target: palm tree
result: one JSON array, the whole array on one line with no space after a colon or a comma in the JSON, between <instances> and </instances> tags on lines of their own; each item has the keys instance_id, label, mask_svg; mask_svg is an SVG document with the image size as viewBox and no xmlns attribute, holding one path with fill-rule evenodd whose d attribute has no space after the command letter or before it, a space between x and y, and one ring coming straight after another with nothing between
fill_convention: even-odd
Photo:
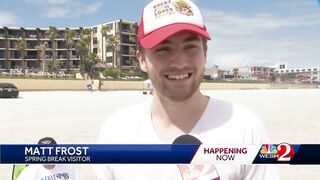
<instances>
[{"instance_id":1,"label":"palm tree","mask_svg":"<svg viewBox=\"0 0 320 180\"><path fill-rule=\"evenodd\" d=\"M85 61L85 68L84 68L86 73L90 74L91 79L92 78L94 77L94 72L95 74L94 70L96 70L92 67L96 64L102 61L101 60L101 59L97 54L89 52L86 56Z\"/></svg>"},{"instance_id":2,"label":"palm tree","mask_svg":"<svg viewBox=\"0 0 320 180\"><path fill-rule=\"evenodd\" d=\"M36 49L41 52L41 59L43 59L42 66L42 71L45 71L46 69L46 55L45 53L48 46L48 43L46 42L44 42L42 43L39 44L41 45L35 46Z\"/></svg>"},{"instance_id":3,"label":"palm tree","mask_svg":"<svg viewBox=\"0 0 320 180\"><path fill-rule=\"evenodd\" d=\"M76 42L75 47L75 48L77 52L80 56L80 73L83 73L85 69L85 56L88 52L88 43L86 39L81 38L80 40Z\"/></svg>"},{"instance_id":4,"label":"palm tree","mask_svg":"<svg viewBox=\"0 0 320 180\"><path fill-rule=\"evenodd\" d=\"M47 66L48 72L52 73L53 72L58 72L61 68L61 64L60 60L57 64L57 61L56 63L53 61L48 61Z\"/></svg>"},{"instance_id":5,"label":"palm tree","mask_svg":"<svg viewBox=\"0 0 320 180\"><path fill-rule=\"evenodd\" d=\"M87 59L89 62L89 63L93 65L97 63L101 62L101 59L97 54L89 52L87 55Z\"/></svg>"},{"instance_id":6,"label":"palm tree","mask_svg":"<svg viewBox=\"0 0 320 180\"><path fill-rule=\"evenodd\" d=\"M118 48L119 42L119 36L117 35L113 35L115 36L109 36L106 41L108 47L110 47L112 51L113 63L113 68L117 67L116 66L116 59L115 54L117 46Z\"/></svg>"},{"instance_id":7,"label":"palm tree","mask_svg":"<svg viewBox=\"0 0 320 180\"><path fill-rule=\"evenodd\" d=\"M82 33L81 38L87 42L88 49L90 52L91 48L91 42L93 34L93 30L90 28L86 28Z\"/></svg>"},{"instance_id":8,"label":"palm tree","mask_svg":"<svg viewBox=\"0 0 320 180\"><path fill-rule=\"evenodd\" d=\"M231 71L233 71L235 81L236 80L238 80L239 73L239 69L237 68L235 68Z\"/></svg>"},{"instance_id":9,"label":"palm tree","mask_svg":"<svg viewBox=\"0 0 320 180\"><path fill-rule=\"evenodd\" d=\"M52 59L54 63L55 61L56 57L55 50L56 52L56 47L55 40L57 36L58 32L58 29L54 26L49 26L49 30L46 33L50 40L52 45Z\"/></svg>"},{"instance_id":10,"label":"palm tree","mask_svg":"<svg viewBox=\"0 0 320 180\"><path fill-rule=\"evenodd\" d=\"M70 63L72 63L72 61L70 61L70 60L72 56L72 47L74 43L74 39L76 32L74 29L67 29L65 35L64 39L65 39L67 47L67 73L69 73L70 67Z\"/></svg>"},{"instance_id":11,"label":"palm tree","mask_svg":"<svg viewBox=\"0 0 320 180\"><path fill-rule=\"evenodd\" d=\"M102 61L104 61L106 59L104 55L105 50L104 45L104 39L107 35L107 32L110 31L110 26L104 25L101 27L101 33L102 39L101 37L102 47Z\"/></svg>"},{"instance_id":12,"label":"palm tree","mask_svg":"<svg viewBox=\"0 0 320 180\"><path fill-rule=\"evenodd\" d=\"M27 43L25 39L24 38L20 38L17 42L16 46L20 51L22 62L22 71L25 72L26 65L25 58L25 51L27 47Z\"/></svg>"}]
</instances>

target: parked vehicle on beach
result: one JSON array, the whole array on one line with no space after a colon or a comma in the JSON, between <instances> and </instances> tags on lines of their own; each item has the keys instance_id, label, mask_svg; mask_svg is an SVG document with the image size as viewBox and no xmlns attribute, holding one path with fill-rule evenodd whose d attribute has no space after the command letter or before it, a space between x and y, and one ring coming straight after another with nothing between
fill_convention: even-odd
<instances>
[{"instance_id":1,"label":"parked vehicle on beach","mask_svg":"<svg viewBox=\"0 0 320 180\"><path fill-rule=\"evenodd\" d=\"M19 95L19 91L18 89L14 84L10 83L0 83L0 98L11 98L9 97L17 98Z\"/></svg>"}]
</instances>

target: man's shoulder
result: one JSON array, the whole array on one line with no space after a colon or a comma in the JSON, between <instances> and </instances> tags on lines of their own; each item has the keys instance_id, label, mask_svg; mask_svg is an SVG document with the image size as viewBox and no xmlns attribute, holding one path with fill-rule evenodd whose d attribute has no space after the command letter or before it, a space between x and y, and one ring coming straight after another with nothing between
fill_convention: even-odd
<instances>
[{"instance_id":1,"label":"man's shoulder","mask_svg":"<svg viewBox=\"0 0 320 180\"><path fill-rule=\"evenodd\" d=\"M265 131L263 123L259 117L255 115L255 113L247 108L246 106L233 102L223 100L219 99L211 99L202 120L198 125L196 131L204 133L202 138L206 139L210 142L212 139L216 139L217 142L240 143L245 143L262 142L259 140L252 140L255 139L262 139L259 137L265 137ZM215 138L219 136L221 138Z\"/></svg>"},{"instance_id":2,"label":"man's shoulder","mask_svg":"<svg viewBox=\"0 0 320 180\"><path fill-rule=\"evenodd\" d=\"M214 114L215 116L219 115L219 117L223 117L228 116L230 120L231 119L235 118L238 120L236 121L243 120L256 120L258 119L254 112L245 106L236 102L233 102L225 100L219 99L215 99L211 98L209 104L208 110L209 114Z\"/></svg>"}]
</instances>

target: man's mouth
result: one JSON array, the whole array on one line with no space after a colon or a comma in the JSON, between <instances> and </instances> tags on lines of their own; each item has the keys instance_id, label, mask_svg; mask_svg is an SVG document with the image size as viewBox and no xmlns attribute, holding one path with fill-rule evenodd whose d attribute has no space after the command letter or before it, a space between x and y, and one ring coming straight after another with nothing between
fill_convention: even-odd
<instances>
[{"instance_id":1,"label":"man's mouth","mask_svg":"<svg viewBox=\"0 0 320 180\"><path fill-rule=\"evenodd\" d=\"M180 75L174 74L169 74L165 75L166 78L170 80L180 80L187 79L191 77L192 73L187 73L183 74L178 74Z\"/></svg>"}]
</instances>

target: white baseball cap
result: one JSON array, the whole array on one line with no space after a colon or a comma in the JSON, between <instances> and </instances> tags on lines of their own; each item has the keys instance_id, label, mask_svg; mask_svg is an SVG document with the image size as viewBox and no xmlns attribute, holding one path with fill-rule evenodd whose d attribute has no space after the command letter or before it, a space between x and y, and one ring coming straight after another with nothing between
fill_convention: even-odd
<instances>
[{"instance_id":1,"label":"white baseball cap","mask_svg":"<svg viewBox=\"0 0 320 180\"><path fill-rule=\"evenodd\" d=\"M199 9L192 1L188 0L152 0L144 9L141 18L139 26L138 35L138 41L141 46L146 49L150 49L156 46L164 40L173 35L179 32L184 31L188 31L196 33L200 35L209 40L211 39L209 35L203 22L203 18Z\"/></svg>"}]
</instances>

